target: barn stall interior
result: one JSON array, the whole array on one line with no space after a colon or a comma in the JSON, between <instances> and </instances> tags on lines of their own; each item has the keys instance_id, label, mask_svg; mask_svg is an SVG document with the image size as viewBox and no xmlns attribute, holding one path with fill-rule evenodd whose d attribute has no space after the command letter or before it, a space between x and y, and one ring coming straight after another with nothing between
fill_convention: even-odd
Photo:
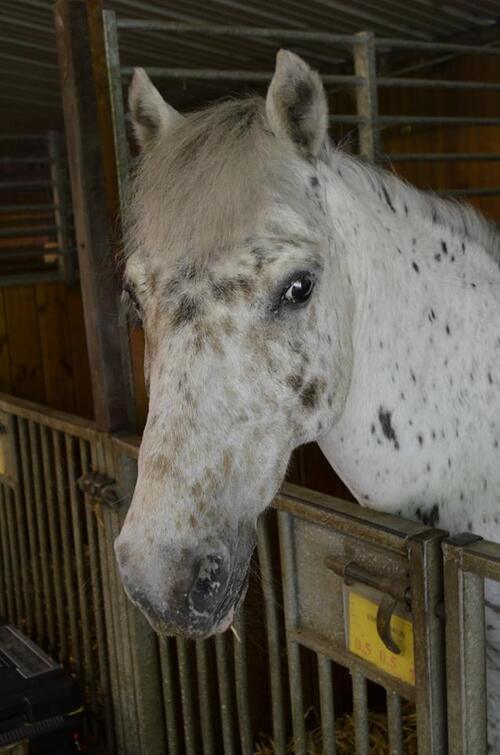
<instances>
[{"instance_id":1,"label":"barn stall interior","mask_svg":"<svg viewBox=\"0 0 500 755\"><path fill-rule=\"evenodd\" d=\"M165 97L181 111L248 90L265 93L278 47L291 48L321 71L332 107L331 134L350 150L392 169L418 186L470 201L495 222L499 218L500 92L498 30L499 6L493 2L403 5L396 3L342 5L254 4L251 10L216 4L204 8L191 1L176 9L151 4L74 2L44 8L23 2L9 7L5 24L13 31L0 55L12 76L0 88L7 119L3 117L0 274L0 614L76 675L84 696L83 734L90 751L136 753L371 752L486 753L486 692L483 595L485 578L500 580L500 547L469 534L454 538L433 527L360 508L315 446L299 449L281 494L259 527L258 546L247 601L231 632L200 642L158 637L123 594L112 549L133 491L140 436L147 415L142 332L119 312L120 213L132 142L123 103L133 66L144 66ZM58 65L64 115L58 105ZM15 741L0 733L1 746Z\"/></svg>"}]
</instances>

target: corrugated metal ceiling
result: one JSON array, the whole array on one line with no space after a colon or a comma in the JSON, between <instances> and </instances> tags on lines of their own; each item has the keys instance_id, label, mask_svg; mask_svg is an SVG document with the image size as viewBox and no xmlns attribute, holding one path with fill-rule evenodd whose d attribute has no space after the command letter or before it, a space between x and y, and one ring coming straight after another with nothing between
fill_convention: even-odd
<instances>
[{"instance_id":1,"label":"corrugated metal ceiling","mask_svg":"<svg viewBox=\"0 0 500 755\"><path fill-rule=\"evenodd\" d=\"M105 7L117 11L119 18L137 18L173 21L324 31L349 34L368 28L381 36L425 40L458 40L462 42L479 43L499 38L500 0L410 0L308 0L253 0L249 2L234 0L171 0L167 3L136 0L109 0ZM1 130L5 132L41 130L62 125L58 70L53 21L52 3L45 0L0 0L0 61L2 73L0 83ZM168 34L157 32L123 31L119 38L123 65L161 66L195 68L241 69L262 71L271 70L279 41L226 38L205 38L200 34ZM221 93L237 91L241 85L210 82L176 81L167 84L170 99L182 107ZM322 72L343 68L344 58L341 50L329 50L325 44L300 43L286 45L305 57Z\"/></svg>"}]
</instances>

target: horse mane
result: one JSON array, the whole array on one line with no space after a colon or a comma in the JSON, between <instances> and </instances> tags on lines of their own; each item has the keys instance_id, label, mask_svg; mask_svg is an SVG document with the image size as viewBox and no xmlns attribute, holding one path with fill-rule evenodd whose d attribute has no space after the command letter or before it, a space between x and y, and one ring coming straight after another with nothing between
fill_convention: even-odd
<instances>
[{"instance_id":1,"label":"horse mane","mask_svg":"<svg viewBox=\"0 0 500 755\"><path fill-rule=\"evenodd\" d=\"M488 220L470 205L462 203L450 198L443 198L431 192L417 189L399 177L359 158L355 158L340 150L333 150L333 167L337 169L355 194L365 193L373 193L393 211L402 214L416 214L434 224L444 226L454 234L479 245L496 261L500 265L500 235L496 224Z\"/></svg>"},{"instance_id":2,"label":"horse mane","mask_svg":"<svg viewBox=\"0 0 500 755\"><path fill-rule=\"evenodd\" d=\"M255 96L222 101L187 115L150 149L140 155L132 171L127 191L128 212L125 221L125 253L128 257L147 239L148 251L175 260L187 253L191 256L207 255L235 244L252 226L269 198L281 198L297 210L307 201L295 178L292 152L274 138L267 124L264 98ZM500 236L496 227L468 205L418 190L394 175L332 146L321 155L341 176L356 196L374 194L394 212L417 214L433 223L447 227L450 231L483 247L500 264Z\"/></svg>"}]
</instances>

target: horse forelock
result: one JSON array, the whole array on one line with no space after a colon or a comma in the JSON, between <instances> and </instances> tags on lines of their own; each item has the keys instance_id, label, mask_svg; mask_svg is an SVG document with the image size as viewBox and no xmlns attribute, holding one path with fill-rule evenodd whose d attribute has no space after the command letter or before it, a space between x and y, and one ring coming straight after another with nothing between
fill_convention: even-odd
<instances>
[{"instance_id":1,"label":"horse forelock","mask_svg":"<svg viewBox=\"0 0 500 755\"><path fill-rule=\"evenodd\" d=\"M223 249L233 247L255 222L272 194L275 181L274 172L288 161L279 158L280 146L266 125L264 99L256 97L225 101L188 115L148 152L140 156L131 175L127 197L128 213L126 220L126 251L127 257L137 251L175 262L180 257L203 258Z\"/></svg>"}]
</instances>

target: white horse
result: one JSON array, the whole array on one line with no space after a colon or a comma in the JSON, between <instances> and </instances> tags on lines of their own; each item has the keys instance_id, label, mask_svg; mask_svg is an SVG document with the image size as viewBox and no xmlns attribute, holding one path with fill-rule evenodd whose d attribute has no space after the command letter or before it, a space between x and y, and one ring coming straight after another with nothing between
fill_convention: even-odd
<instances>
[{"instance_id":1,"label":"white horse","mask_svg":"<svg viewBox=\"0 0 500 755\"><path fill-rule=\"evenodd\" d=\"M125 588L158 631L200 638L227 628L245 591L247 569L255 541L256 522L281 485L292 449L314 439L360 503L458 532L466 529L500 541L500 242L494 228L471 209L418 192L392 176L334 149L327 136L328 106L320 79L298 56L282 50L266 97L229 101L183 117L164 102L143 71L136 70L130 92L130 109L141 153L129 196L128 254L124 290L143 321L146 338L150 409L140 451L137 488L116 549ZM489 652L490 744L500 754L500 594L490 587L487 604Z\"/></svg>"}]
</instances>

